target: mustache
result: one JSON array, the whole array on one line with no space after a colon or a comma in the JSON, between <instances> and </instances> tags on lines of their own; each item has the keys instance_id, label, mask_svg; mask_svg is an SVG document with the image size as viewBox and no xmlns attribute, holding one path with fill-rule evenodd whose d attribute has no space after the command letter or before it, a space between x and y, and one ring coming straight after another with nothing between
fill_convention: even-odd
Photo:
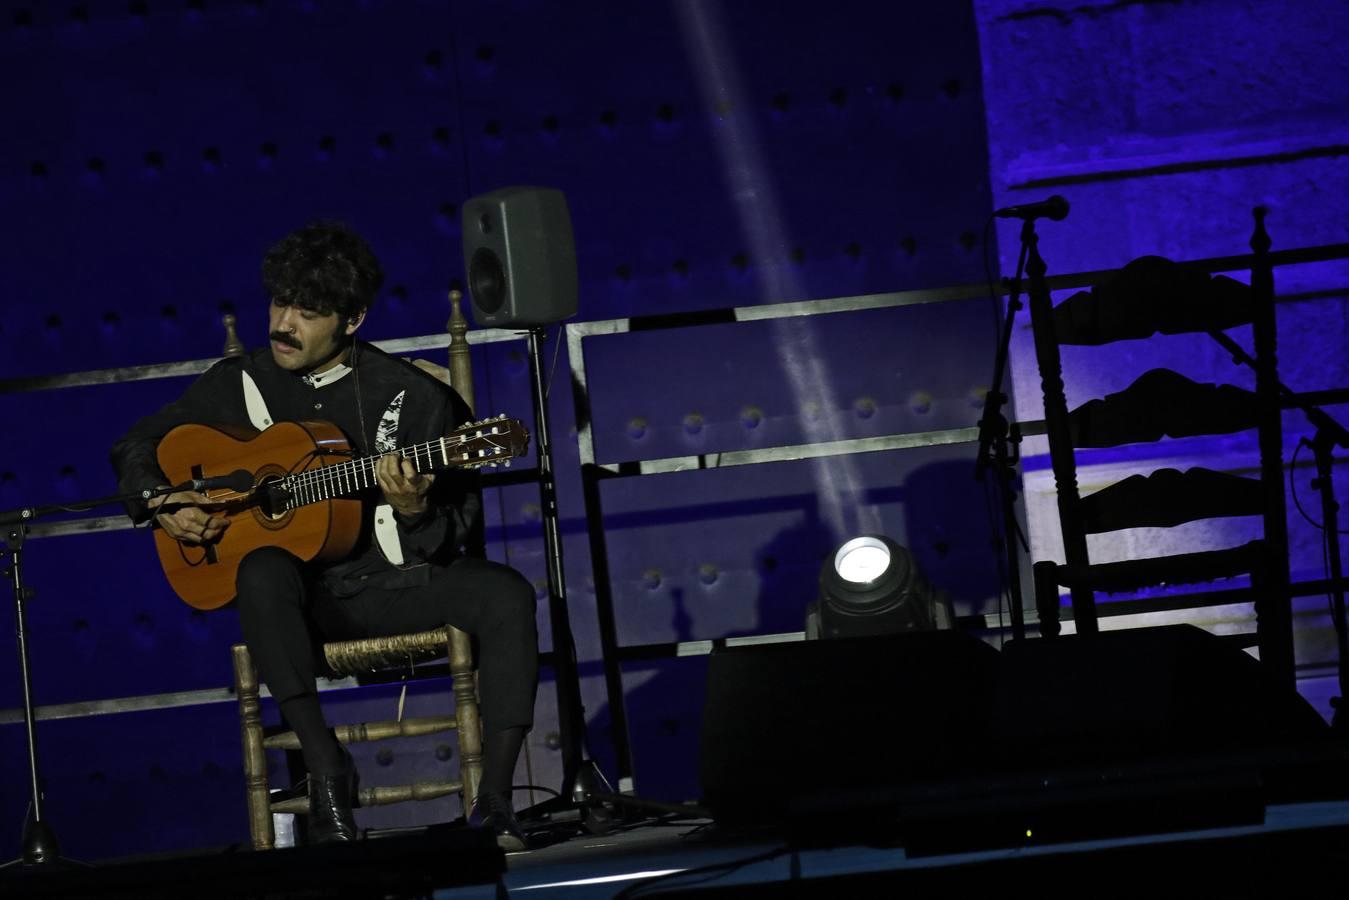
<instances>
[{"instance_id":1,"label":"mustache","mask_svg":"<svg viewBox=\"0 0 1349 900\"><path fill-rule=\"evenodd\" d=\"M291 347L295 349L302 349L302 344L292 335L274 331L269 335L270 339L277 342Z\"/></svg>"}]
</instances>

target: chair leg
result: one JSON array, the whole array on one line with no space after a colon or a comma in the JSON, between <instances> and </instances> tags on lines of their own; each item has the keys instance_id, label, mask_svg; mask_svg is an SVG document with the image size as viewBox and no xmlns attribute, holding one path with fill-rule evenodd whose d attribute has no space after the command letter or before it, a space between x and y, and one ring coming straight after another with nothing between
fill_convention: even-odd
<instances>
[{"instance_id":1,"label":"chair leg","mask_svg":"<svg viewBox=\"0 0 1349 900\"><path fill-rule=\"evenodd\" d=\"M252 845L255 850L273 849L275 840L270 800L269 780L260 713L259 684L257 674L246 645L235 645L232 649L235 687L239 702L246 796Z\"/></svg>"},{"instance_id":2,"label":"chair leg","mask_svg":"<svg viewBox=\"0 0 1349 900\"><path fill-rule=\"evenodd\" d=\"M464 786L462 800L466 817L476 801L482 772L482 728L479 710L470 638L467 634L450 626L448 647L457 722L457 731L460 754L460 776Z\"/></svg>"},{"instance_id":3,"label":"chair leg","mask_svg":"<svg viewBox=\"0 0 1349 900\"><path fill-rule=\"evenodd\" d=\"M1273 671L1273 666L1266 661L1277 657L1277 652L1270 653L1272 631L1271 624L1276 614L1274 607L1277 601L1271 596L1268 569L1262 561L1251 568L1250 573L1251 592L1254 598L1253 606L1256 620L1256 631L1258 656L1264 668ZM1281 673L1275 672L1273 676L1277 679Z\"/></svg>"},{"instance_id":4,"label":"chair leg","mask_svg":"<svg viewBox=\"0 0 1349 900\"><path fill-rule=\"evenodd\" d=\"M1059 595L1057 579L1057 564L1051 561L1034 562L1033 572L1035 596L1040 636L1046 638L1059 636L1061 630Z\"/></svg>"}]
</instances>

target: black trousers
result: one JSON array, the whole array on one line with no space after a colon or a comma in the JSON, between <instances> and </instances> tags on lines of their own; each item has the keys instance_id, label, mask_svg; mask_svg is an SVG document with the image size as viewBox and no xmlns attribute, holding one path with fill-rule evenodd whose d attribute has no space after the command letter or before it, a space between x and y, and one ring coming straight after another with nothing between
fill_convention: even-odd
<instances>
[{"instance_id":1,"label":"black trousers","mask_svg":"<svg viewBox=\"0 0 1349 900\"><path fill-rule=\"evenodd\" d=\"M316 691L316 676L323 670L319 643L408 633L452 625L478 638L481 709L485 733L532 724L537 680L537 641L534 588L512 568L486 560L461 558L444 567L432 567L431 580L425 585L396 589L367 588L352 596L335 596L319 583L310 567L288 551L268 546L249 553L238 568L236 601L244 639L264 681L278 702Z\"/></svg>"}]
</instances>

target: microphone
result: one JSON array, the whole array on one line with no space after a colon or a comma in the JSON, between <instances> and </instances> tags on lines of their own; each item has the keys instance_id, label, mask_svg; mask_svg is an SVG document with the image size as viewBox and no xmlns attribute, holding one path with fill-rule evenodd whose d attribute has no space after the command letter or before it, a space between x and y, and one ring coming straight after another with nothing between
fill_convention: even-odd
<instances>
[{"instance_id":1,"label":"microphone","mask_svg":"<svg viewBox=\"0 0 1349 900\"><path fill-rule=\"evenodd\" d=\"M1002 218L1011 218L1032 219L1044 217L1056 221L1060 221L1067 217L1069 210L1068 200L1059 195L1053 195L1045 200L1037 202L1005 207L994 212L994 216Z\"/></svg>"},{"instance_id":2,"label":"microphone","mask_svg":"<svg viewBox=\"0 0 1349 900\"><path fill-rule=\"evenodd\" d=\"M237 493L246 494L254 489L253 475L245 469L238 469L226 475L194 479L169 487L143 491L142 496L146 501L156 496L192 491L201 493L217 489L227 489Z\"/></svg>"},{"instance_id":3,"label":"microphone","mask_svg":"<svg viewBox=\"0 0 1349 900\"><path fill-rule=\"evenodd\" d=\"M254 485L252 473L244 469L238 469L226 475L196 479L192 479L186 489L199 492L203 492L216 489L226 489L239 493L249 493Z\"/></svg>"}]
</instances>

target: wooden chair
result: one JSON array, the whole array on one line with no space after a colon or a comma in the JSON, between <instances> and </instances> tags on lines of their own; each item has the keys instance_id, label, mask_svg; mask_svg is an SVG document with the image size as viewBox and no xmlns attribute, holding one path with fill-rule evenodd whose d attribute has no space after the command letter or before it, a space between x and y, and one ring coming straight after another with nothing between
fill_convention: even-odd
<instances>
[{"instance_id":1,"label":"wooden chair","mask_svg":"<svg viewBox=\"0 0 1349 900\"><path fill-rule=\"evenodd\" d=\"M1273 280L1262 210L1257 210L1250 286L1150 256L1136 260L1090 292L1080 292L1054 307L1044 290L1030 297L1035 344L1045 401L1045 420L1064 543L1065 563L1039 562L1034 565L1036 600L1042 636L1058 634L1059 586L1069 588L1077 633L1090 635L1098 631L1095 591L1124 592L1155 585L1194 584L1250 573L1250 588L1238 596L1224 591L1221 602L1253 598L1257 621L1255 637L1261 659L1278 679L1291 686L1294 678L1279 392L1277 376ZM1145 373L1124 390L1067 410L1059 347L1067 344L1093 346L1161 334L1208 333L1230 348L1235 346L1223 331L1245 323L1253 326L1256 391L1225 385L1203 385L1165 368ZM1075 451L1195 435L1231 433L1256 428L1260 455L1259 478L1250 478L1196 467L1182 473L1170 468L1130 477L1084 497L1079 494ZM1230 516L1262 516L1264 536L1239 547L1093 565L1088 555L1086 536L1145 526L1167 527L1195 520Z\"/></svg>"},{"instance_id":2,"label":"wooden chair","mask_svg":"<svg viewBox=\"0 0 1349 900\"><path fill-rule=\"evenodd\" d=\"M454 715L338 725L333 730L342 744L431 734L456 729L461 760L459 780L426 781L394 786L361 787L357 804L363 807L415 800L431 800L459 792L466 812L476 800L482 767L482 733L469 635L455 628L447 627L419 633L323 644L326 665L338 677L407 668L417 663L448 657L453 689ZM246 645L232 647L233 670L240 713L246 796L253 849L272 849L275 841L273 813L308 813L307 797L271 800L266 751L276 749L299 750L299 741L293 731L265 735L261 720L258 675ZM451 385L471 406L473 394L465 320L461 312L459 291L451 292L449 369L418 359L415 364ZM227 356L244 352L234 333L232 321L227 321Z\"/></svg>"}]
</instances>

